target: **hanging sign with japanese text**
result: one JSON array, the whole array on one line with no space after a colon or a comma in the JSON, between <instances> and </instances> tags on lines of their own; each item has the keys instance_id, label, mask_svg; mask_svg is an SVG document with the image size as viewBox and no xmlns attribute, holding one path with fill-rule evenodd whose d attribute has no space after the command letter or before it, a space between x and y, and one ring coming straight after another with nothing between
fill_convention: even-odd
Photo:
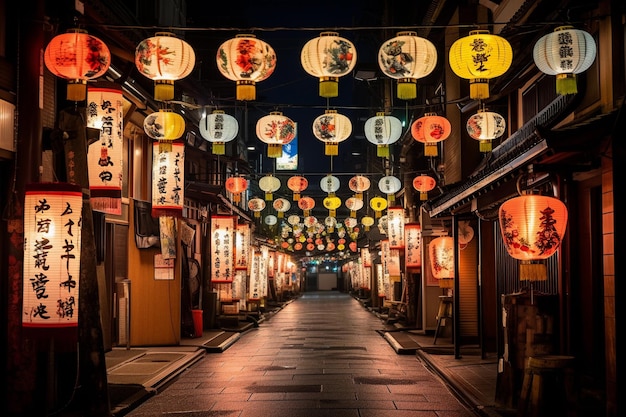
<instances>
[{"instance_id":1,"label":"hanging sign with japanese text","mask_svg":"<svg viewBox=\"0 0 626 417\"><path fill-rule=\"evenodd\" d=\"M175 142L171 144L171 148L162 146L158 142L154 142L153 147L153 167L152 190L152 216L157 217L164 216L181 217L184 203L184 143L180 142Z\"/></svg>"},{"instance_id":2,"label":"hanging sign with japanese text","mask_svg":"<svg viewBox=\"0 0 626 417\"><path fill-rule=\"evenodd\" d=\"M234 273L234 241L235 217L231 216L211 216L211 282L216 283L229 283L233 281Z\"/></svg>"},{"instance_id":3,"label":"hanging sign with japanese text","mask_svg":"<svg viewBox=\"0 0 626 417\"><path fill-rule=\"evenodd\" d=\"M87 153L89 177L90 201L93 210L121 216L122 208L123 148L123 120L124 116L123 103L123 94L120 85L114 84L110 87L88 87L86 112L87 118L87 127L98 129L100 132L98 140L91 144Z\"/></svg>"},{"instance_id":4,"label":"hanging sign with japanese text","mask_svg":"<svg viewBox=\"0 0 626 417\"><path fill-rule=\"evenodd\" d=\"M79 286L81 243L81 220L83 197L81 187L72 184L58 183L27 184L24 203L24 254L23 287L23 310L22 323L24 327L52 328L63 327L74 327L78 325Z\"/></svg>"}]
</instances>

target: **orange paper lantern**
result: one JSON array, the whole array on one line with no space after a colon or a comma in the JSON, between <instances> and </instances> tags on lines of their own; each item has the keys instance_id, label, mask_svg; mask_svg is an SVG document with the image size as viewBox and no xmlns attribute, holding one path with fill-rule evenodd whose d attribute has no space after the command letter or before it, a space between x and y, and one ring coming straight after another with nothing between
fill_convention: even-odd
<instances>
[{"instance_id":1,"label":"orange paper lantern","mask_svg":"<svg viewBox=\"0 0 626 417\"><path fill-rule=\"evenodd\" d=\"M424 156L438 156L438 151L437 146L438 142L442 141L448 138L451 132L451 124L445 117L437 115L436 113L426 113L425 115L414 122L411 127L411 132L414 139L420 142L424 143Z\"/></svg>"},{"instance_id":2,"label":"orange paper lantern","mask_svg":"<svg viewBox=\"0 0 626 417\"><path fill-rule=\"evenodd\" d=\"M427 200L428 196L428 192L435 188L436 184L436 180L432 177L423 173L422 175L415 177L412 182L413 186L416 190L420 192L420 200Z\"/></svg>"},{"instance_id":3,"label":"orange paper lantern","mask_svg":"<svg viewBox=\"0 0 626 417\"><path fill-rule=\"evenodd\" d=\"M499 219L502 236L508 253L514 258L521 261L520 268L520 280L536 281L547 279L546 266L542 261L553 255L560 246L566 229L568 214L565 204L555 197L528 194L513 198L503 203L499 210Z\"/></svg>"},{"instance_id":4,"label":"orange paper lantern","mask_svg":"<svg viewBox=\"0 0 626 417\"><path fill-rule=\"evenodd\" d=\"M70 29L67 33L61 34L54 37L47 46L44 53L44 62L46 66L55 76L67 80L67 100L82 101L87 98L87 82L105 74L110 66L111 58L109 49L103 41L81 29Z\"/></svg>"},{"instance_id":5,"label":"orange paper lantern","mask_svg":"<svg viewBox=\"0 0 626 417\"><path fill-rule=\"evenodd\" d=\"M248 186L248 182L245 178L238 176L230 177L226 179L225 186L226 190L233 194L233 200L235 203L239 203L241 199L241 194L247 190Z\"/></svg>"}]
</instances>

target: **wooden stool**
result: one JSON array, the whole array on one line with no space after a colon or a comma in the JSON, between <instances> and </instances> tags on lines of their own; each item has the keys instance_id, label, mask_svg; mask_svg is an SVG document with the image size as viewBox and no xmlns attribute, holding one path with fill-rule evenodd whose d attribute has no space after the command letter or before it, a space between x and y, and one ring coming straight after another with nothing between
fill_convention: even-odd
<instances>
[{"instance_id":1,"label":"wooden stool","mask_svg":"<svg viewBox=\"0 0 626 417\"><path fill-rule=\"evenodd\" d=\"M439 304L438 311L436 319L437 319L437 324L435 332L433 344L436 344L439 332L443 321L448 318L452 318L452 296L439 296Z\"/></svg>"},{"instance_id":2,"label":"wooden stool","mask_svg":"<svg viewBox=\"0 0 626 417\"><path fill-rule=\"evenodd\" d=\"M547 416L553 417L568 416L573 409L569 403L573 400L572 367L575 358L571 356L544 355L528 358L521 390L518 408L518 416L540 417Z\"/></svg>"}]
</instances>

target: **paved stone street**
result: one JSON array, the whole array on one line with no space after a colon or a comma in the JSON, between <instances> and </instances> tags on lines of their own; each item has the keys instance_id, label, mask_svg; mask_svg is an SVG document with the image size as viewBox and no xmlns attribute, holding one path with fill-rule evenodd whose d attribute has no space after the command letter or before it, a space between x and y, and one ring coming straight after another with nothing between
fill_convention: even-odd
<instances>
[{"instance_id":1,"label":"paved stone street","mask_svg":"<svg viewBox=\"0 0 626 417\"><path fill-rule=\"evenodd\" d=\"M237 343L222 353L207 355L178 377L174 382L126 415L133 417L157 416L250 417L463 417L476 415L461 404L439 377L431 373L415 355L399 355L377 331L384 329L384 323L349 295L336 292L306 293L252 330L245 333Z\"/></svg>"}]
</instances>

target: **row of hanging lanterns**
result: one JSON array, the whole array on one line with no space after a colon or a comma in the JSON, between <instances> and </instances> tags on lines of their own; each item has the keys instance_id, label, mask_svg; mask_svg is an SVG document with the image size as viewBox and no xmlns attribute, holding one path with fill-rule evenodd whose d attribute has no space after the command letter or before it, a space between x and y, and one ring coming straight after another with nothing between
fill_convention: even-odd
<instances>
[{"instance_id":1,"label":"row of hanging lanterns","mask_svg":"<svg viewBox=\"0 0 626 417\"><path fill-rule=\"evenodd\" d=\"M111 58L109 49L101 40L82 29L74 28L53 38L44 52L44 61L48 69L57 76L68 81L67 100L80 101L85 99L87 81L103 76L110 66ZM511 66L513 53L507 40L486 30L475 30L451 44L449 52L449 66L456 75L470 81L470 98L483 100L489 97L489 80L503 75ZM557 77L557 93L562 94L576 94L576 75L586 71L596 59L596 44L590 33L568 26L563 26L542 37L534 45L533 58L538 70ZM174 82L188 76L195 67L195 52L187 42L170 32L157 32L155 36L142 40L135 49L135 65L140 74L154 81L154 99L161 101L174 99ZM276 67L276 53L270 45L250 34L241 34L220 44L216 56L217 67L222 75L236 83L236 96L238 100L256 100L256 84L272 75ZM431 74L437 63L436 47L428 40L420 37L414 32L405 31L382 43L377 58L380 69L387 76L397 80L397 97L408 101L416 97L416 81ZM301 50L301 64L307 73L319 79L319 96L328 98L338 96L338 79L352 72L357 62L357 53L353 42L330 30L307 42Z\"/></svg>"}]
</instances>

